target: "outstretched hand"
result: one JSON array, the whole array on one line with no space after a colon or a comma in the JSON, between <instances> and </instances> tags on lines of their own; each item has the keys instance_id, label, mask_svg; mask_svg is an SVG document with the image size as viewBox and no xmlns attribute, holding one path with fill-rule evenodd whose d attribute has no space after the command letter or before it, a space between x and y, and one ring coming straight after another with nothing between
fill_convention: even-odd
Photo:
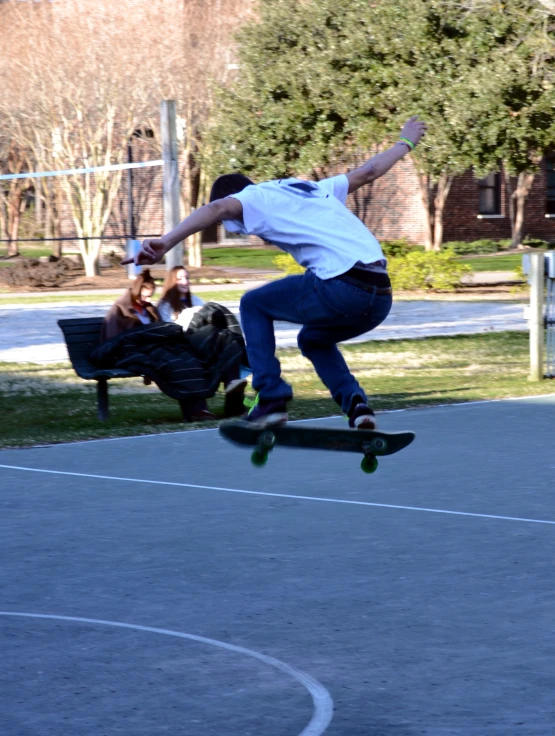
<instances>
[{"instance_id":1,"label":"outstretched hand","mask_svg":"<svg viewBox=\"0 0 555 736\"><path fill-rule=\"evenodd\" d=\"M161 261L167 251L167 247L163 238L157 238L155 239L145 239L140 250L133 257L129 257L120 261L121 265L133 263L138 266L148 265L152 265Z\"/></svg>"},{"instance_id":2,"label":"outstretched hand","mask_svg":"<svg viewBox=\"0 0 555 736\"><path fill-rule=\"evenodd\" d=\"M415 115L410 118L405 124L400 135L401 138L406 138L412 142L416 146L425 134L427 129L427 125Z\"/></svg>"}]
</instances>

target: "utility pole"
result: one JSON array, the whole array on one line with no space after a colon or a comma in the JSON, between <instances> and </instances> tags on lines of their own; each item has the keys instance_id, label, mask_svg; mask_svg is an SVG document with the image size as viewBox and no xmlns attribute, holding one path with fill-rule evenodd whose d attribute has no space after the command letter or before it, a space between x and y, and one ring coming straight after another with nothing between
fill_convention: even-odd
<instances>
[{"instance_id":1,"label":"utility pole","mask_svg":"<svg viewBox=\"0 0 555 736\"><path fill-rule=\"evenodd\" d=\"M544 323L544 300L545 278L545 259L544 252L528 254L529 262L530 302L529 318L530 340L530 368L529 381L541 381L544 377L543 367L545 334Z\"/></svg>"},{"instance_id":2,"label":"utility pole","mask_svg":"<svg viewBox=\"0 0 555 736\"><path fill-rule=\"evenodd\" d=\"M163 100L161 104L161 126L163 169L163 189L164 219L165 233L174 228L180 223L180 193L178 167L178 154L176 120L176 104L174 100ZM183 243L181 242L165 255L167 271L177 265L183 266Z\"/></svg>"}]
</instances>

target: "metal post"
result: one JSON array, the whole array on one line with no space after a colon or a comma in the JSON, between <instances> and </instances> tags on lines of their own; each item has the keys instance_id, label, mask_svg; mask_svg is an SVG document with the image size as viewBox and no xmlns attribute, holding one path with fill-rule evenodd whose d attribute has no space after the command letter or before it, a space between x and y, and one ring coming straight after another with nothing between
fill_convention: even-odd
<instances>
[{"instance_id":1,"label":"metal post","mask_svg":"<svg viewBox=\"0 0 555 736\"><path fill-rule=\"evenodd\" d=\"M98 419L101 421L106 421L109 417L108 382L106 378L100 378L97 382L97 403Z\"/></svg>"},{"instance_id":2,"label":"metal post","mask_svg":"<svg viewBox=\"0 0 555 736\"><path fill-rule=\"evenodd\" d=\"M530 309L529 313L530 341L530 368L529 381L541 381L544 376L543 366L544 350L544 297L545 275L545 260L544 253L529 253Z\"/></svg>"},{"instance_id":3,"label":"metal post","mask_svg":"<svg viewBox=\"0 0 555 736\"><path fill-rule=\"evenodd\" d=\"M141 248L141 241L134 239L127 239L126 244L126 256L129 258L134 258ZM127 265L127 274L129 279L135 279L142 271L143 266L138 266L133 262L128 264Z\"/></svg>"},{"instance_id":4,"label":"metal post","mask_svg":"<svg viewBox=\"0 0 555 736\"><path fill-rule=\"evenodd\" d=\"M164 100L161 104L161 125L163 168L163 192L165 233L176 227L180 221L179 181L178 168L178 155L176 121L176 104L174 100ZM178 243L166 256L166 266L168 270L178 265L183 265L183 243Z\"/></svg>"},{"instance_id":5,"label":"metal post","mask_svg":"<svg viewBox=\"0 0 555 736\"><path fill-rule=\"evenodd\" d=\"M134 240L136 236L134 215L133 202L133 169L129 168L127 171L128 197L128 238ZM127 159L129 164L133 163L133 154L131 140L128 140L127 151Z\"/></svg>"}]
</instances>

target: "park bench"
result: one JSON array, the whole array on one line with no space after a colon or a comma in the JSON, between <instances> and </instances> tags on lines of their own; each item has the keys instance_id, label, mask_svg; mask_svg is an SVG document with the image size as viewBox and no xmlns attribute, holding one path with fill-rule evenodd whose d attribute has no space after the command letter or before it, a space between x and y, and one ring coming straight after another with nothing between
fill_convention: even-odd
<instances>
[{"instance_id":1,"label":"park bench","mask_svg":"<svg viewBox=\"0 0 555 736\"><path fill-rule=\"evenodd\" d=\"M98 418L102 421L108 419L109 413L108 386L108 380L118 378L138 377L139 374L122 369L100 369L90 362L89 357L93 349L99 345L103 317L92 317L90 318L78 318L58 320L58 324L63 333L71 362L74 369L78 376L86 380L97 380L97 398Z\"/></svg>"}]
</instances>

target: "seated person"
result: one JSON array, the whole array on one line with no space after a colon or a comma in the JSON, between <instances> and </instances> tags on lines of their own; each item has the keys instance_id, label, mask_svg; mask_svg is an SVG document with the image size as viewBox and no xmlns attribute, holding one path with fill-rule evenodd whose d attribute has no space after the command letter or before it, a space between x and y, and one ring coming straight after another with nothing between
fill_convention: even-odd
<instances>
[{"instance_id":1,"label":"seated person","mask_svg":"<svg viewBox=\"0 0 555 736\"><path fill-rule=\"evenodd\" d=\"M190 329L203 325L203 321L208 322L213 329L222 331L229 329L224 311L236 325L237 332L241 332L236 320L226 308L210 303L203 309L204 301L190 292L188 273L184 266L176 266L167 272L161 297L157 307L162 321L173 322L180 325L184 331L188 330L195 315L201 311L206 312L204 321L200 314ZM247 382L245 378L241 376L241 367L236 365L225 373L222 377L225 389L225 395L224 416L229 417L244 414L244 393ZM226 344L222 340L219 344L221 350ZM214 361L217 356L212 354L210 360Z\"/></svg>"},{"instance_id":2,"label":"seated person","mask_svg":"<svg viewBox=\"0 0 555 736\"><path fill-rule=\"evenodd\" d=\"M160 316L156 307L149 301L155 290L155 283L148 269L144 269L142 273L133 281L130 287L112 306L104 318L101 333L101 342L110 339L123 332L137 327L141 325L160 321Z\"/></svg>"},{"instance_id":3,"label":"seated person","mask_svg":"<svg viewBox=\"0 0 555 736\"><path fill-rule=\"evenodd\" d=\"M162 321L157 308L149 301L154 293L156 285L148 269L144 269L140 275L132 282L131 286L112 306L105 316L101 331L101 342L107 341L126 331L134 329L140 326ZM196 421L216 419L216 415L210 412L205 399L190 400L182 399L179 402L184 416L187 420ZM144 376L145 385L152 383L151 378Z\"/></svg>"},{"instance_id":4,"label":"seated person","mask_svg":"<svg viewBox=\"0 0 555 736\"><path fill-rule=\"evenodd\" d=\"M167 272L162 294L158 306L158 311L162 320L168 322L175 322L187 330L194 315L201 308L204 303L198 296L191 294L187 270L181 266L176 266Z\"/></svg>"}]
</instances>

